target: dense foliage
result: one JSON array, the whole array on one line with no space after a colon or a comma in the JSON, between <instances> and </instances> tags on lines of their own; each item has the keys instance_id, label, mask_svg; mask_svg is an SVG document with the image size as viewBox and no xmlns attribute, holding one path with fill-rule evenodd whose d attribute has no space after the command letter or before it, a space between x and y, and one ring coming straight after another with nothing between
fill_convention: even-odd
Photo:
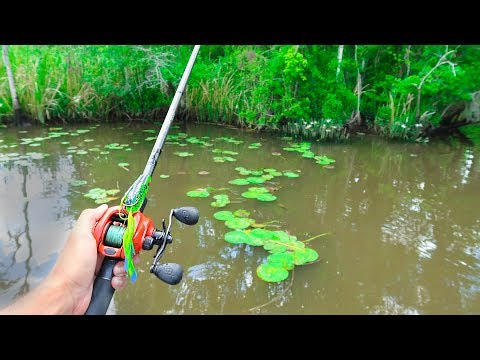
<instances>
[{"instance_id":1,"label":"dense foliage","mask_svg":"<svg viewBox=\"0 0 480 360\"><path fill-rule=\"evenodd\" d=\"M453 122L478 121L479 113L476 93L480 88L480 46L410 45L335 45L211 46L203 45L188 84L181 110L182 115L202 121L218 122L262 128L284 129L290 133L320 138L345 136L344 128L356 125L392 137L415 139L428 128L435 128ZM161 118L168 107L192 49L190 46L9 46L9 54L22 112L43 125L58 120L66 122L81 120L104 121L122 119ZM5 67L2 61L0 65L0 121L7 122L12 116L12 105Z\"/></svg>"}]
</instances>

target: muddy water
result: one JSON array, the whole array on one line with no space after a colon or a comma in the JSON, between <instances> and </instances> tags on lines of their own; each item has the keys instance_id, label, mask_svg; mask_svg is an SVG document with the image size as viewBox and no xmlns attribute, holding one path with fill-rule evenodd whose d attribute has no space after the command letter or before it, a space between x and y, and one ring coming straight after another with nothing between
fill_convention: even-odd
<instances>
[{"instance_id":1,"label":"muddy water","mask_svg":"<svg viewBox=\"0 0 480 360\"><path fill-rule=\"evenodd\" d=\"M282 150L289 142L273 137L221 127L190 125L185 128L171 128L171 135L181 131L214 143L213 147L165 145L152 183L146 214L160 224L171 208L186 205L197 206L201 215L198 224L191 227L175 222L171 231L175 240L165 253L163 261L180 263L184 268L184 278L178 286L167 286L148 272L153 253L143 252L138 282L115 294L111 312L118 314L466 314L480 313L480 150L456 143L400 144L365 138L346 144L313 144L312 151L336 159L335 169L325 169L299 154ZM78 136L64 135L57 138L34 141L39 146L17 145L25 138L46 137L49 129L29 129L25 134L11 129L0 129L0 248L0 306L4 306L17 297L38 285L51 269L81 209L98 205L82 195L91 188L120 189L123 193L142 170L154 143L144 139L156 135L159 125L146 125L66 127L60 131L72 133L79 129L91 130ZM228 194L233 202L221 210L247 209L258 223L273 221L271 230L285 230L303 240L325 232L331 233L308 243L320 254L320 262L296 268L287 280L279 284L266 283L258 278L255 271L268 255L262 248L229 244L222 239L230 229L213 217L212 198L188 198L186 191L209 186L229 189L218 192ZM299 170L300 178L275 177L269 185L278 198L275 202L264 203L239 196L244 188L226 182L238 178L237 165L249 169L270 167L280 170ZM214 163L212 148L239 152L236 162ZM102 152L109 143L125 144L124 150L114 149L107 155L87 149L98 147ZM86 150L87 154L67 153L69 145ZM244 142L238 145L217 138L232 137ZM195 155L185 158L174 155L178 151L187 151ZM72 186L73 179L88 181L84 186ZM248 144L261 142L259 149L249 149ZM128 170L117 165L122 162L129 163ZM198 175L205 170L209 175ZM152 129L155 133L142 131Z\"/></svg>"}]
</instances>

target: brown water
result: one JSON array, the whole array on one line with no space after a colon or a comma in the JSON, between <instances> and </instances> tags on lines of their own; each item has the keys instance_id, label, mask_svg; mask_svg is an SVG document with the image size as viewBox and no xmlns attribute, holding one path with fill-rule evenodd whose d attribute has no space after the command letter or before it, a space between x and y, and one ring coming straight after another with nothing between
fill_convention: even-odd
<instances>
[{"instance_id":1,"label":"brown water","mask_svg":"<svg viewBox=\"0 0 480 360\"><path fill-rule=\"evenodd\" d=\"M238 145L219 140L213 141L214 147L166 145L153 179L146 214L159 225L172 207L190 205L198 207L201 216L197 225L191 227L175 222L171 231L175 239L164 254L163 261L182 263L185 270L183 281L178 286L167 286L148 272L152 252L143 252L138 282L115 294L112 312L119 314L463 314L480 313L480 173L479 150L456 143L400 144L365 138L346 144L312 144L313 152L336 158L335 169L325 169L299 154L283 151L289 142L262 134L206 125L191 125L182 129L171 129L171 135L182 130L192 136L216 138L229 135L244 142ZM51 154L43 159L23 159L27 163L0 160L0 307L4 306L18 296L35 287L50 271L81 209L98 206L82 195L91 188L121 188L122 194L143 169L154 142L143 139L157 134L158 125L102 126L75 137L68 135L38 142L39 146L8 147L24 138L45 137L48 129L28 129L27 134L11 129L0 129L0 159L11 153L14 160L30 151ZM255 268L266 260L267 252L261 248L229 244L222 239L230 229L211 215L218 210L210 206L211 198L197 199L186 197L186 191L208 186L229 188L228 194L233 202L221 210L247 209L258 222L279 221L273 224L302 240L326 232L332 232L309 243L320 255L321 262L295 268L294 276L279 284L266 283L257 277ZM274 178L269 186L277 187L278 201L266 203L240 197L244 187L229 185L226 181L238 178L237 165L248 169L270 167L280 170L301 170L299 178ZM88 149L96 145L103 149L104 145L116 142L129 145L132 151L110 150L109 156L91 151L84 155L66 153L68 145ZM212 148L239 151L236 162L214 163ZM88 180L88 185L75 187L68 183L73 179ZM174 155L174 151L189 151L194 157L182 158ZM248 144L261 141L260 149L247 149ZM248 310L276 298L273 302L257 310ZM120 161L129 163L129 171L117 166ZM65 127L62 131L72 132L78 127ZM210 175L198 175L198 171L209 171ZM155 133L145 133L144 129L155 129ZM169 174L170 178L160 178L159 174ZM282 156L273 156L271 152L280 152Z\"/></svg>"}]
</instances>

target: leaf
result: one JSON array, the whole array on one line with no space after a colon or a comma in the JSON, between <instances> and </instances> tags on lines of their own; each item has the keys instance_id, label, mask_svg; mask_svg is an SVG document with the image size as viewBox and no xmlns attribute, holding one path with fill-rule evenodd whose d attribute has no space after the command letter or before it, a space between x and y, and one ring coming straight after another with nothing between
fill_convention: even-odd
<instances>
[{"instance_id":1,"label":"leaf","mask_svg":"<svg viewBox=\"0 0 480 360\"><path fill-rule=\"evenodd\" d=\"M244 218L249 218L247 217L251 214L250 213L249 211L242 209L238 209L240 210L236 210L233 214L234 216Z\"/></svg>"},{"instance_id":2,"label":"leaf","mask_svg":"<svg viewBox=\"0 0 480 360\"><path fill-rule=\"evenodd\" d=\"M118 189L109 189L111 190L106 190L106 194L109 195L113 196L114 195L120 192L120 190Z\"/></svg>"},{"instance_id":3,"label":"leaf","mask_svg":"<svg viewBox=\"0 0 480 360\"><path fill-rule=\"evenodd\" d=\"M247 243L245 242L249 240L249 237L245 232L237 230L235 230L229 232L225 234L224 239L228 242L234 244L238 244Z\"/></svg>"},{"instance_id":4,"label":"leaf","mask_svg":"<svg viewBox=\"0 0 480 360\"><path fill-rule=\"evenodd\" d=\"M305 151L302 155L302 157L307 158L314 158L315 156L315 154L313 152L309 151Z\"/></svg>"},{"instance_id":5,"label":"leaf","mask_svg":"<svg viewBox=\"0 0 480 360\"><path fill-rule=\"evenodd\" d=\"M202 198L207 197L211 194L210 193L204 190L193 190L186 193L186 195L190 197L200 197Z\"/></svg>"},{"instance_id":6,"label":"leaf","mask_svg":"<svg viewBox=\"0 0 480 360\"><path fill-rule=\"evenodd\" d=\"M122 163L118 163L118 166L123 167L127 167L131 164L124 162L120 162Z\"/></svg>"},{"instance_id":7,"label":"leaf","mask_svg":"<svg viewBox=\"0 0 480 360\"><path fill-rule=\"evenodd\" d=\"M175 152L174 154L180 157L187 157L195 155L193 153L185 152Z\"/></svg>"},{"instance_id":8,"label":"leaf","mask_svg":"<svg viewBox=\"0 0 480 360\"><path fill-rule=\"evenodd\" d=\"M251 183L246 179L241 178L237 178L237 179L232 180L228 182L229 184L238 185L247 185Z\"/></svg>"},{"instance_id":9,"label":"leaf","mask_svg":"<svg viewBox=\"0 0 480 360\"><path fill-rule=\"evenodd\" d=\"M258 238L264 240L269 240L274 238L274 232L268 230L262 229L254 229L250 231L249 235L252 237Z\"/></svg>"},{"instance_id":10,"label":"leaf","mask_svg":"<svg viewBox=\"0 0 480 360\"><path fill-rule=\"evenodd\" d=\"M251 175L258 176L264 175L263 174L263 170L252 170L254 171L250 171Z\"/></svg>"},{"instance_id":11,"label":"leaf","mask_svg":"<svg viewBox=\"0 0 480 360\"><path fill-rule=\"evenodd\" d=\"M290 235L284 231L273 231L273 238L274 240L282 243L287 244L291 243L293 241L290 239Z\"/></svg>"},{"instance_id":12,"label":"leaf","mask_svg":"<svg viewBox=\"0 0 480 360\"><path fill-rule=\"evenodd\" d=\"M294 257L292 253L290 252L283 252L281 253L275 253L268 256L267 259L268 263L275 266L280 266L287 270L292 270L294 267Z\"/></svg>"},{"instance_id":13,"label":"leaf","mask_svg":"<svg viewBox=\"0 0 480 360\"><path fill-rule=\"evenodd\" d=\"M241 196L247 198L257 198L259 194L258 192L248 191L243 193L242 192Z\"/></svg>"},{"instance_id":14,"label":"leaf","mask_svg":"<svg viewBox=\"0 0 480 360\"><path fill-rule=\"evenodd\" d=\"M311 262L317 260L319 256L317 252L312 249L307 248L300 250L296 250L293 252L294 262L295 265L302 265L308 262Z\"/></svg>"},{"instance_id":15,"label":"leaf","mask_svg":"<svg viewBox=\"0 0 480 360\"><path fill-rule=\"evenodd\" d=\"M212 197L215 199L221 201L226 201L224 200L228 201L229 200L229 196L225 194L219 194Z\"/></svg>"},{"instance_id":16,"label":"leaf","mask_svg":"<svg viewBox=\"0 0 480 360\"><path fill-rule=\"evenodd\" d=\"M230 211L219 211L213 214L213 215L215 219L223 221L229 220L235 218L235 215Z\"/></svg>"},{"instance_id":17,"label":"leaf","mask_svg":"<svg viewBox=\"0 0 480 360\"><path fill-rule=\"evenodd\" d=\"M261 195L257 196L257 200L264 201L264 202L268 202L273 201L277 199L277 197L273 195L268 193L263 193L265 194L259 194Z\"/></svg>"},{"instance_id":18,"label":"leaf","mask_svg":"<svg viewBox=\"0 0 480 360\"><path fill-rule=\"evenodd\" d=\"M219 208L224 207L230 203L230 201L214 201L216 202L211 202L210 206L215 207Z\"/></svg>"},{"instance_id":19,"label":"leaf","mask_svg":"<svg viewBox=\"0 0 480 360\"><path fill-rule=\"evenodd\" d=\"M225 223L226 226L232 229L244 229L249 227L250 225L250 219L244 218L236 218L228 220Z\"/></svg>"},{"instance_id":20,"label":"leaf","mask_svg":"<svg viewBox=\"0 0 480 360\"><path fill-rule=\"evenodd\" d=\"M208 175L211 174L207 171L199 171L198 174L201 175Z\"/></svg>"},{"instance_id":21,"label":"leaf","mask_svg":"<svg viewBox=\"0 0 480 360\"><path fill-rule=\"evenodd\" d=\"M271 252L272 253L283 252L287 250L287 247L270 240L271 241L265 241L264 249Z\"/></svg>"},{"instance_id":22,"label":"leaf","mask_svg":"<svg viewBox=\"0 0 480 360\"><path fill-rule=\"evenodd\" d=\"M166 174L162 174L158 176L161 178L168 178L171 176Z\"/></svg>"},{"instance_id":23,"label":"leaf","mask_svg":"<svg viewBox=\"0 0 480 360\"><path fill-rule=\"evenodd\" d=\"M76 180L78 179L70 181L70 185L75 186L79 186L86 185L87 183L87 181L83 180Z\"/></svg>"},{"instance_id":24,"label":"leaf","mask_svg":"<svg viewBox=\"0 0 480 360\"><path fill-rule=\"evenodd\" d=\"M278 170L271 168L265 168L267 169L263 169L263 171L269 173L275 172Z\"/></svg>"},{"instance_id":25,"label":"leaf","mask_svg":"<svg viewBox=\"0 0 480 360\"><path fill-rule=\"evenodd\" d=\"M296 173L292 172L284 172L283 175L290 178L296 178L300 176Z\"/></svg>"},{"instance_id":26,"label":"leaf","mask_svg":"<svg viewBox=\"0 0 480 360\"><path fill-rule=\"evenodd\" d=\"M278 266L275 266L268 263L265 263L260 265L257 269L257 276L263 280L269 282L280 282L288 278L288 271L282 267Z\"/></svg>"},{"instance_id":27,"label":"leaf","mask_svg":"<svg viewBox=\"0 0 480 360\"><path fill-rule=\"evenodd\" d=\"M251 187L247 189L250 190L248 191L259 193L259 194L264 193L268 193L268 189L264 187Z\"/></svg>"}]
</instances>

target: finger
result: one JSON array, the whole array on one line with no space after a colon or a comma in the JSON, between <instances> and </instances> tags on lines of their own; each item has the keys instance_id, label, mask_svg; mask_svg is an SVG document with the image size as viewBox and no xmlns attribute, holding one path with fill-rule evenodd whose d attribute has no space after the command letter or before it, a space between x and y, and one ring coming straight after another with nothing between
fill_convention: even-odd
<instances>
[{"instance_id":1,"label":"finger","mask_svg":"<svg viewBox=\"0 0 480 360\"><path fill-rule=\"evenodd\" d=\"M116 276L126 276L126 271L124 268L124 261L120 261L114 266L113 270L113 274Z\"/></svg>"},{"instance_id":2,"label":"finger","mask_svg":"<svg viewBox=\"0 0 480 360\"><path fill-rule=\"evenodd\" d=\"M94 209L87 209L83 210L78 219L76 225L81 228L86 229L93 229L93 228L95 224L103 215L108 208L108 204L103 204L98 207Z\"/></svg>"},{"instance_id":3,"label":"finger","mask_svg":"<svg viewBox=\"0 0 480 360\"><path fill-rule=\"evenodd\" d=\"M139 254L136 254L135 256L134 254L133 261L135 265L139 265L141 261L140 258Z\"/></svg>"},{"instance_id":4,"label":"finger","mask_svg":"<svg viewBox=\"0 0 480 360\"><path fill-rule=\"evenodd\" d=\"M111 283L113 288L117 290L122 289L127 285L128 279L125 277L120 277L114 276Z\"/></svg>"}]
</instances>

